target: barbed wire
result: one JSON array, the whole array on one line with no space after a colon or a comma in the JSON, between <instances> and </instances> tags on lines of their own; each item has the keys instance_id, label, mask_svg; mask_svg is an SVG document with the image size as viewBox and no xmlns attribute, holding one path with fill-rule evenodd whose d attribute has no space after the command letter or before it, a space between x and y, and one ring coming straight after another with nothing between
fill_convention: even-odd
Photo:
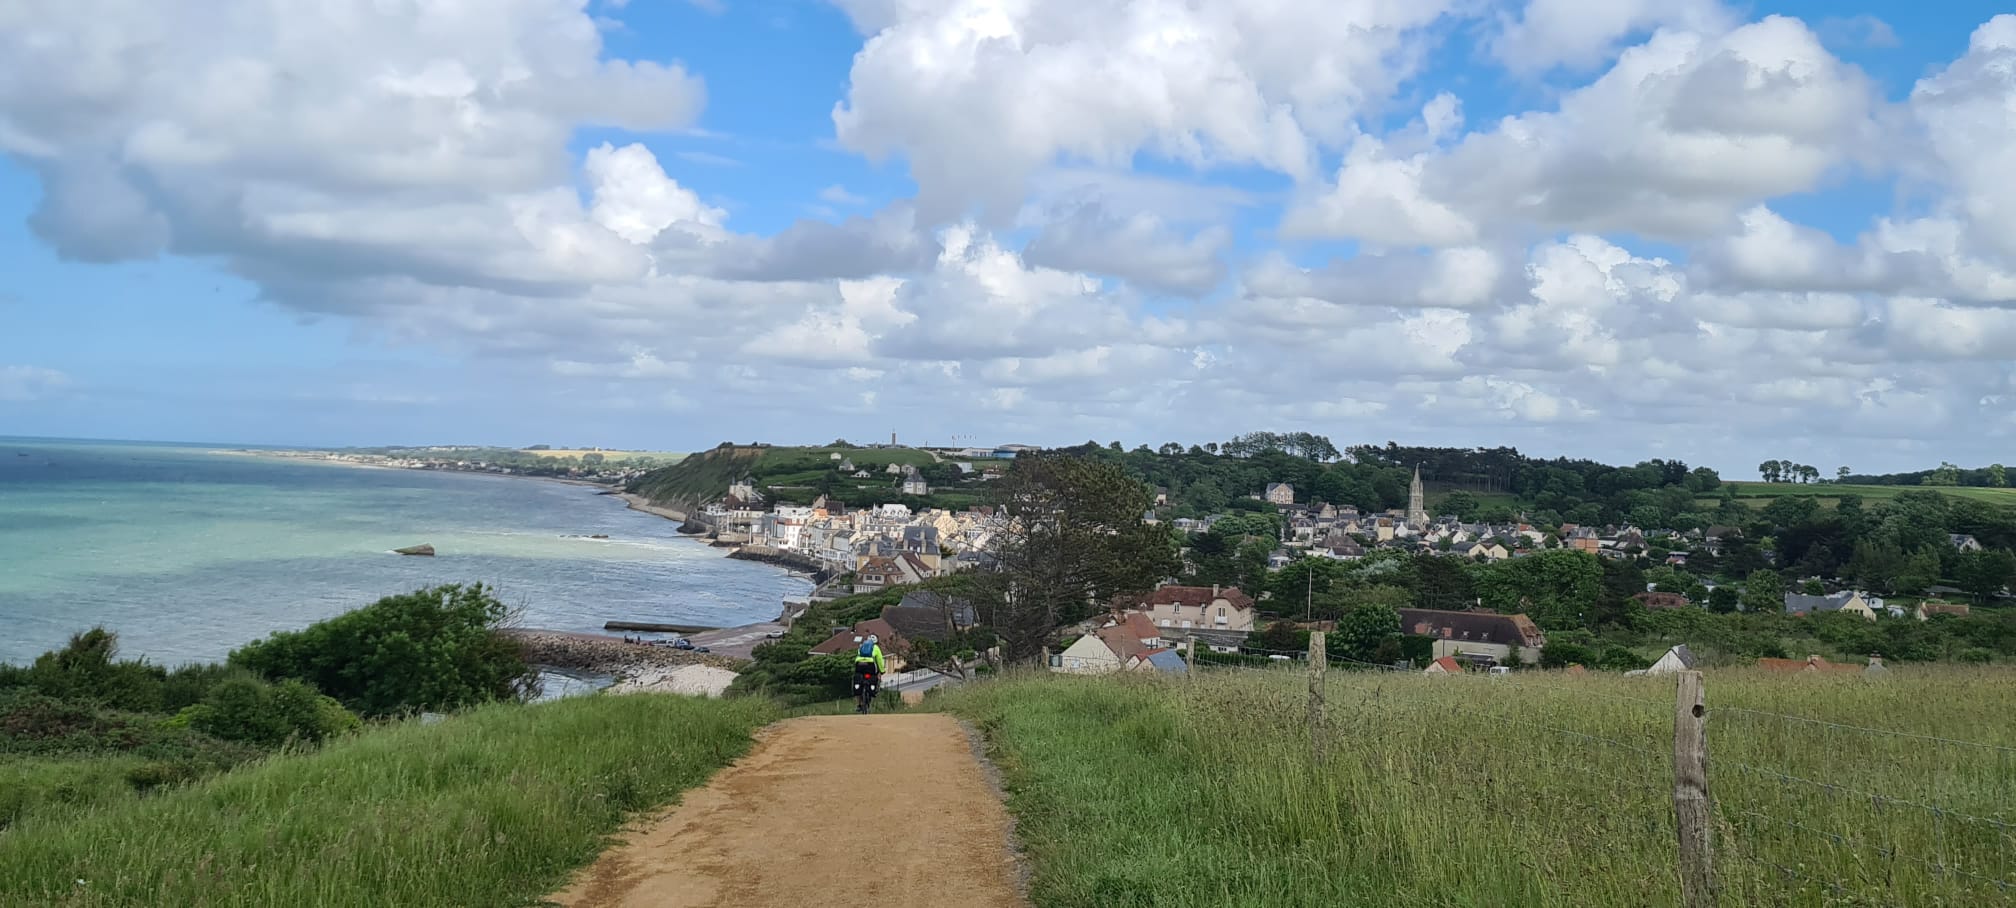
<instances>
[{"instance_id":1,"label":"barbed wire","mask_svg":"<svg viewBox=\"0 0 2016 908\"><path fill-rule=\"evenodd\" d=\"M1947 818L1984 825L2005 832L2016 831L2016 822L1976 816L1950 808L1892 796L1829 782L1823 782L1739 762L1723 760L1714 764L1719 769L1733 769L1782 781L1802 784L1833 793L1840 793L1870 800L1874 806L1892 805L1917 809L1933 814L1937 818Z\"/></svg>"},{"instance_id":2,"label":"barbed wire","mask_svg":"<svg viewBox=\"0 0 2016 908\"><path fill-rule=\"evenodd\" d=\"M1824 838L1844 847L1867 849L1887 859L1908 861L1922 865L1936 874L1957 874L1994 885L2005 894L2016 888L2016 880L1985 876L1948 863L1943 857L1936 861L1930 861L1851 836L1827 831L1794 821L1751 810L1735 809L1726 812L1781 825Z\"/></svg>"},{"instance_id":3,"label":"barbed wire","mask_svg":"<svg viewBox=\"0 0 2016 908\"><path fill-rule=\"evenodd\" d=\"M2016 755L2016 747L1957 739L1925 734L1860 726L1786 714L1775 713L1739 707L1719 707L1708 709L1709 714L1729 714L1748 715L1802 723L1871 734L1978 748Z\"/></svg>"}]
</instances>

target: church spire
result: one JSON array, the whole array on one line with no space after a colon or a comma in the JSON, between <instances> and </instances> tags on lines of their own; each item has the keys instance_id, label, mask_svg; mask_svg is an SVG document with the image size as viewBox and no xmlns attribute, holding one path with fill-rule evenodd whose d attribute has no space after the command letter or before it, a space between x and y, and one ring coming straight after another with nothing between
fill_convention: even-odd
<instances>
[{"instance_id":1,"label":"church spire","mask_svg":"<svg viewBox=\"0 0 2016 908\"><path fill-rule=\"evenodd\" d=\"M1418 531L1426 528L1429 521L1425 506L1425 496L1419 467L1417 463L1410 486L1408 508L1406 518L1409 527Z\"/></svg>"}]
</instances>

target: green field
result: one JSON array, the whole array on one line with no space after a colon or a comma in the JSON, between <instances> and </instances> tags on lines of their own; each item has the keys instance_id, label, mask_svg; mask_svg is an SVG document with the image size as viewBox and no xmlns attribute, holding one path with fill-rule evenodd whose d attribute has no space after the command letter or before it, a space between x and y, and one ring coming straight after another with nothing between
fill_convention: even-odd
<instances>
[{"instance_id":1,"label":"green field","mask_svg":"<svg viewBox=\"0 0 2016 908\"><path fill-rule=\"evenodd\" d=\"M1845 485L1829 483L1804 484L1747 482L1725 482L1723 486L1734 489L1737 500L1753 507L1762 507L1775 498L1794 496L1813 496L1824 506L1833 507L1843 494L1854 494L1869 502L1892 499L1909 492L1934 491L1952 497L2008 506L2016 506L2016 489L2005 488L1871 485ZM1711 506L1719 502L1719 498L1700 498L1701 503Z\"/></svg>"},{"instance_id":2,"label":"green field","mask_svg":"<svg viewBox=\"0 0 2016 908\"><path fill-rule=\"evenodd\" d=\"M1306 709L1306 678L1300 667L1273 671L1211 670L1193 679L1033 677L953 690L938 702L982 728L1003 771L1020 838L1033 863L1033 901L1044 906L1586 906L1669 906L1679 904L1671 784L1672 680L1525 674L1506 679L1333 672L1327 684L1326 756L1314 757ZM2016 892L2016 731L2005 712L2016 692L2016 672L1907 669L1882 682L1733 671L1708 674L1710 765L1722 898L1725 906L2002 905ZM1983 742L1977 747L1712 710L1734 706Z\"/></svg>"},{"instance_id":3,"label":"green field","mask_svg":"<svg viewBox=\"0 0 2016 908\"><path fill-rule=\"evenodd\" d=\"M350 737L313 752L275 757L201 782L142 799L124 790L118 757L62 769L49 760L0 764L0 782L38 780L59 772L72 784L106 792L104 797L59 798L25 806L15 824L0 831L0 905L69 906L409 906L528 905L560 887L572 869L587 863L628 816L669 801L748 749L751 732L777 714L765 700L709 701L683 697L593 696L531 706L501 705L473 710L432 726L411 722Z\"/></svg>"}]
</instances>

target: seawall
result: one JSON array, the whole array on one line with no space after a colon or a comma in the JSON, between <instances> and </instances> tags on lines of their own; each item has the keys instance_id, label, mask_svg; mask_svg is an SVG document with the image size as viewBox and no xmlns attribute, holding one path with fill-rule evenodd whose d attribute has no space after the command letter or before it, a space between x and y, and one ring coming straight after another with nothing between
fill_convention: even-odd
<instances>
[{"instance_id":1,"label":"seawall","mask_svg":"<svg viewBox=\"0 0 2016 908\"><path fill-rule=\"evenodd\" d=\"M834 573L818 560L804 555L767 546L750 544L742 546L727 556L733 559L754 561L809 572L816 584L824 583Z\"/></svg>"},{"instance_id":2,"label":"seawall","mask_svg":"<svg viewBox=\"0 0 2016 908\"><path fill-rule=\"evenodd\" d=\"M503 632L518 641L528 662L556 667L614 675L620 681L661 673L663 669L685 665L704 665L735 672L746 665L745 661L721 655L678 650L670 647L628 643L617 637L531 629L508 629Z\"/></svg>"}]
</instances>

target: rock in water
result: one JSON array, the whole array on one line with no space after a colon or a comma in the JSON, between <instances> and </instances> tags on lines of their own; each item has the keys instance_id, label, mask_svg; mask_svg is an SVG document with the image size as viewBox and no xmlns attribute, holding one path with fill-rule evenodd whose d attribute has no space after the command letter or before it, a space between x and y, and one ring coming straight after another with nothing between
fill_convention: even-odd
<instances>
[{"instance_id":1,"label":"rock in water","mask_svg":"<svg viewBox=\"0 0 2016 908\"><path fill-rule=\"evenodd\" d=\"M396 549L394 550L396 554L412 556L426 556L431 557L436 555L434 547L429 544L420 545Z\"/></svg>"}]
</instances>

